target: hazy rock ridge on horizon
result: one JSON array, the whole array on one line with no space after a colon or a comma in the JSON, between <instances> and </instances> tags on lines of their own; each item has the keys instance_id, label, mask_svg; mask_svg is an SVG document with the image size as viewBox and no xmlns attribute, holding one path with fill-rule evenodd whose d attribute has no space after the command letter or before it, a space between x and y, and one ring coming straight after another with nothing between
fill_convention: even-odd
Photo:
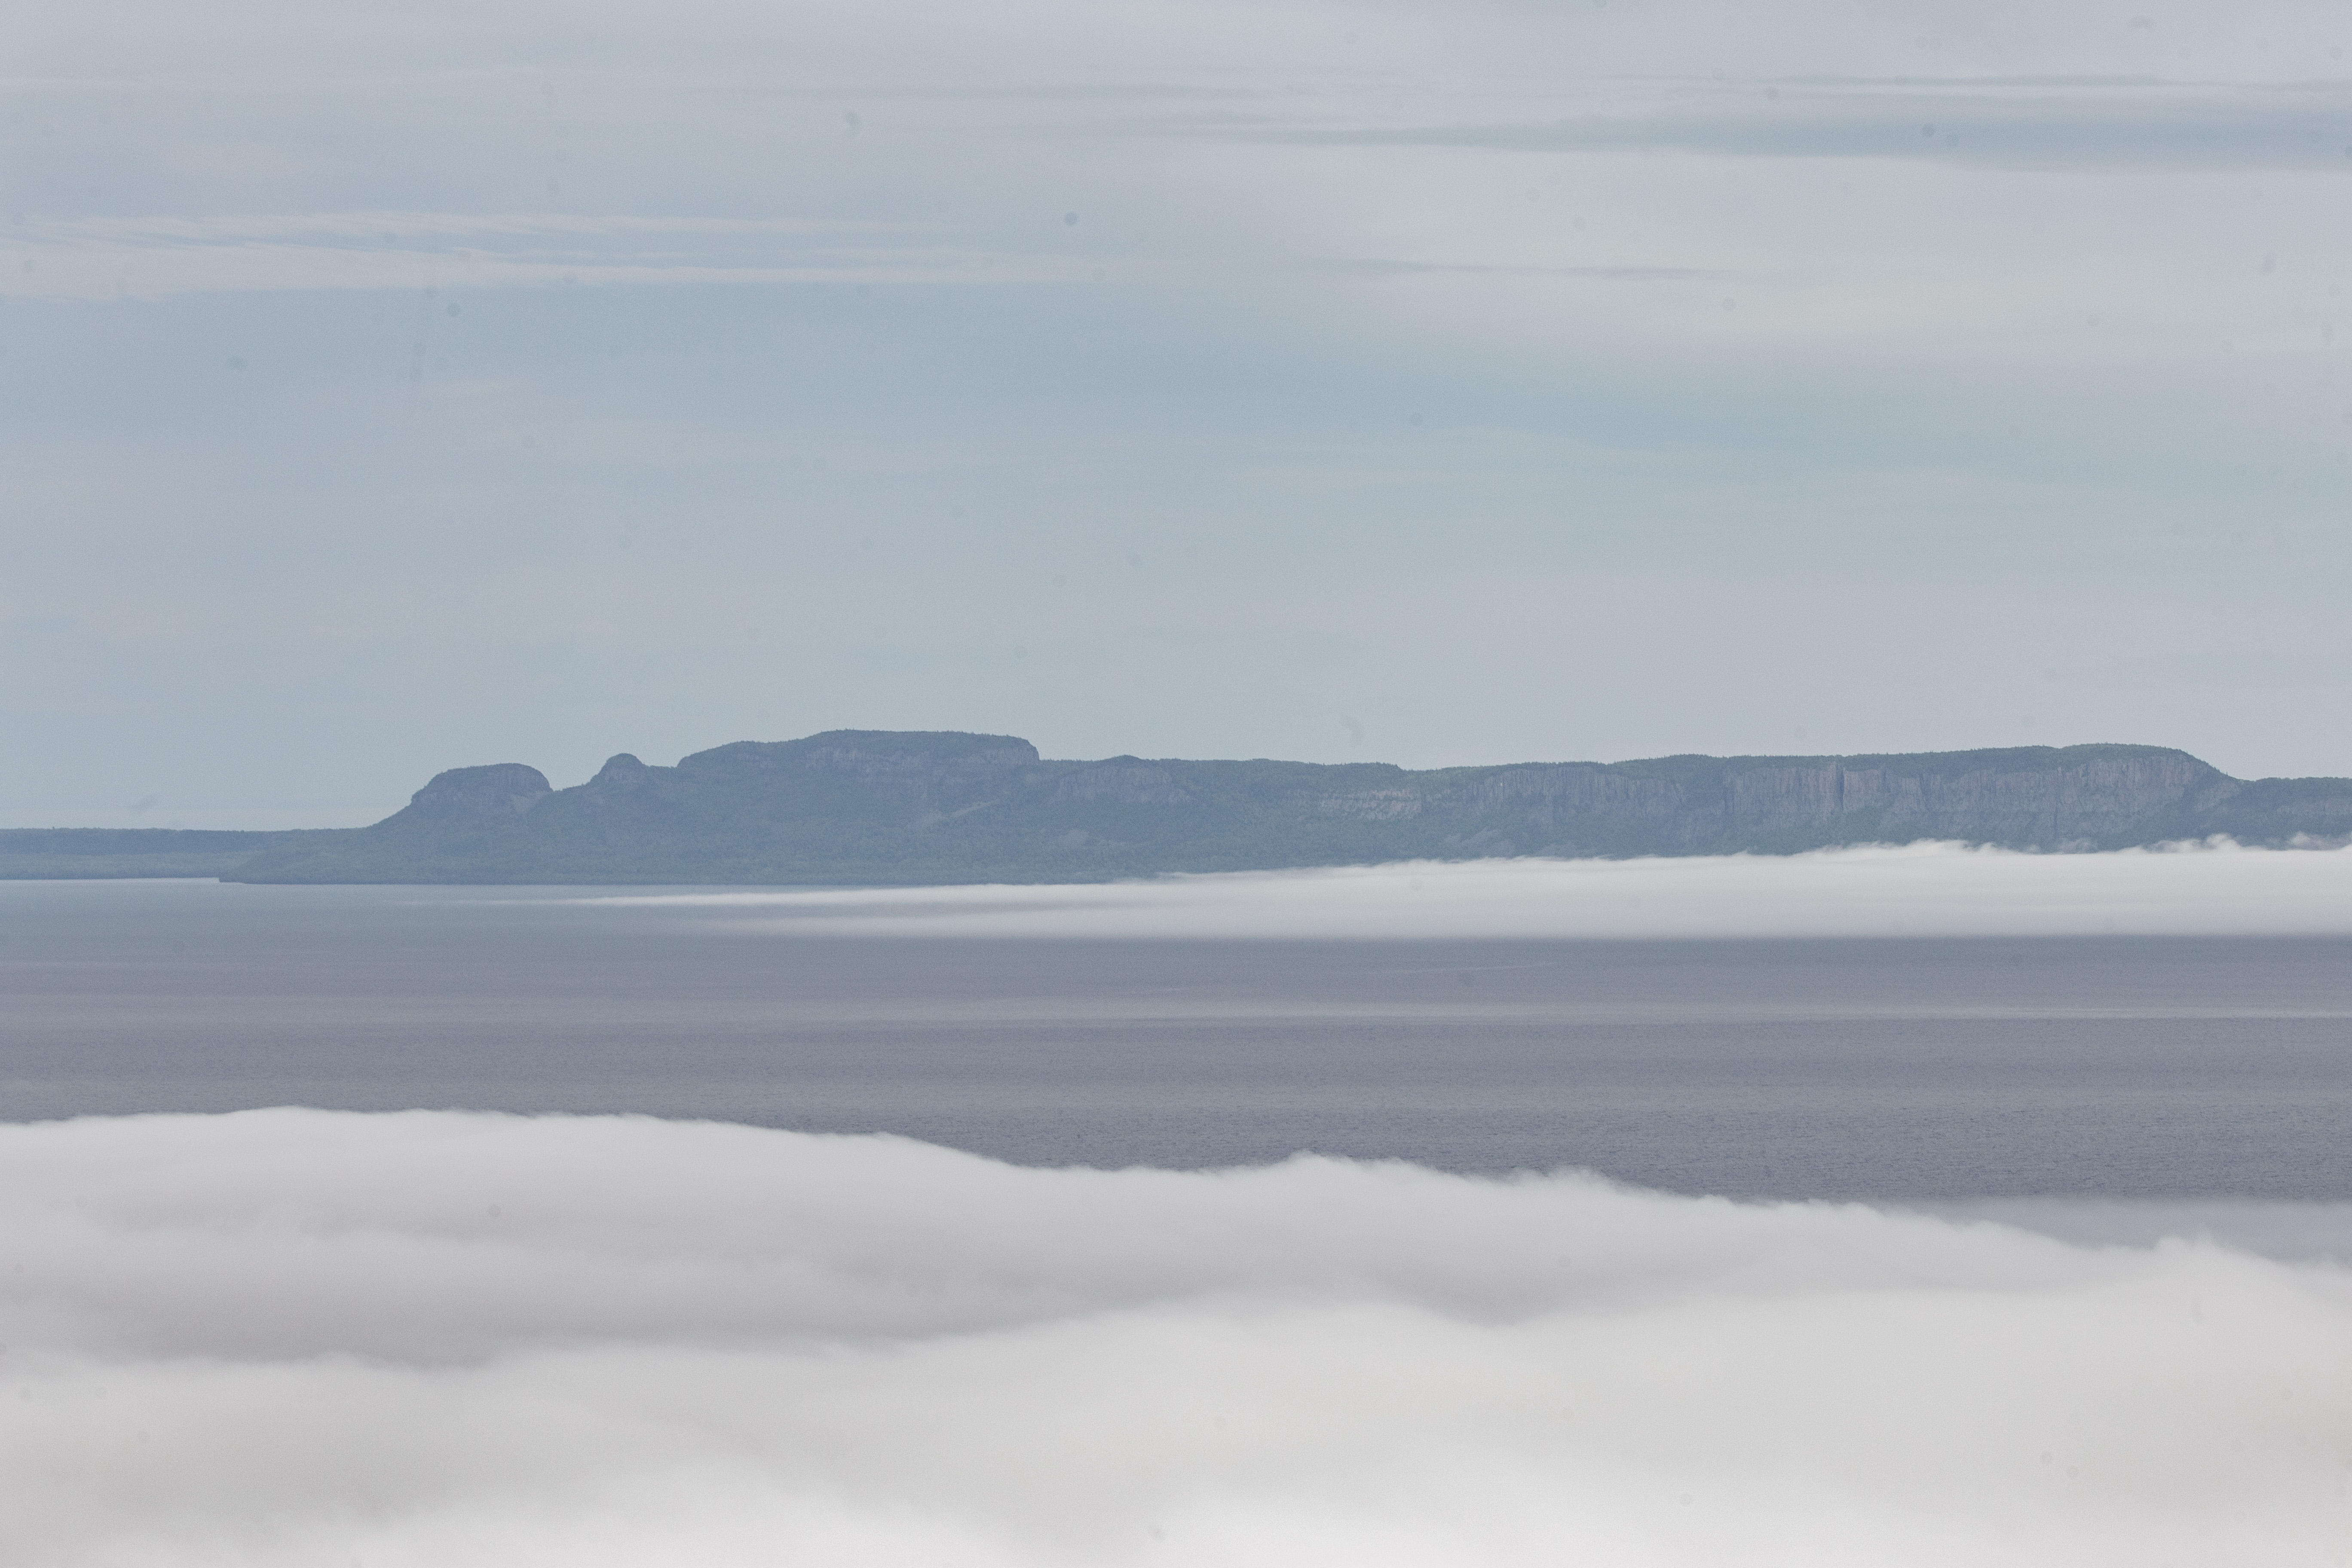
<instances>
[{"instance_id":1,"label":"hazy rock ridge on horizon","mask_svg":"<svg viewBox=\"0 0 2352 1568\"><path fill-rule=\"evenodd\" d=\"M1388 764L1160 759L1047 760L1018 737L949 732L833 731L782 742L731 742L656 768L622 752L585 784L556 791L537 769L511 763L436 773L400 813L365 828L273 835L65 830L0 832L0 876L210 875L268 882L705 882L870 884L1086 880L1168 872L1258 869L1412 858L1784 853L1843 844L1948 839L2047 850L2114 848L2225 834L2245 844L2340 843L2352 837L2352 779L2237 781L2179 750L2106 744L1846 757L1671 757L1615 763L1563 763L1412 771Z\"/></svg>"}]
</instances>

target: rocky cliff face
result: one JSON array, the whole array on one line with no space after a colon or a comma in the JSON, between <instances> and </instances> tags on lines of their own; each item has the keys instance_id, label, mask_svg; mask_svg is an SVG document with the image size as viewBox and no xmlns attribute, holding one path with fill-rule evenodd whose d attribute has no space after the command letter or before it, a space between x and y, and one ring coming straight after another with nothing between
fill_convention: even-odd
<instances>
[{"instance_id":1,"label":"rocky cliff face","mask_svg":"<svg viewBox=\"0 0 2352 1568\"><path fill-rule=\"evenodd\" d=\"M1177 785L1167 768L1141 763L1133 757L1122 757L1062 775L1055 787L1053 798L1055 802L1109 801L1130 805L1177 805L1193 798Z\"/></svg>"},{"instance_id":2,"label":"rocky cliff face","mask_svg":"<svg viewBox=\"0 0 2352 1568\"><path fill-rule=\"evenodd\" d=\"M1832 763L1828 783L1839 815L1874 814L1883 831L1899 831L1905 837L1958 837L2055 847L2100 843L2182 816L2185 808L2215 804L2235 792L2235 782L2186 753L2165 752L2041 768L1983 766L1949 775L1909 774L1885 765L1850 773Z\"/></svg>"},{"instance_id":3,"label":"rocky cliff face","mask_svg":"<svg viewBox=\"0 0 2352 1568\"><path fill-rule=\"evenodd\" d=\"M1857 759L1671 758L1645 763L1525 765L1493 769L1438 788L1335 794L1318 803L1322 811L1369 820L1423 816L1480 826L1480 833L1449 835L1448 847L1495 844L1505 830L1546 853L1621 852L1636 837L1653 853L1803 847L1813 844L1947 838L2045 848L2101 847L2194 834L2199 824L2245 787L2186 753L2153 748L2093 747Z\"/></svg>"},{"instance_id":4,"label":"rocky cliff face","mask_svg":"<svg viewBox=\"0 0 2352 1568\"><path fill-rule=\"evenodd\" d=\"M793 779L856 787L875 796L939 808L1005 789L1018 771L1040 762L1034 747L1017 737L923 732L834 731L791 742L737 742L690 755L677 763L677 779L734 785L763 778L785 788Z\"/></svg>"},{"instance_id":5,"label":"rocky cliff face","mask_svg":"<svg viewBox=\"0 0 2352 1568\"><path fill-rule=\"evenodd\" d=\"M1622 826L1664 829L1677 844L1696 841L1719 831L1720 814L1710 800L1674 781L1622 774L1606 766L1592 764L1539 764L1497 768L1433 795L1425 808L1432 816L1459 819L1481 819L1499 815L1518 817L1538 844L1549 844L1565 821L1600 817Z\"/></svg>"}]
</instances>

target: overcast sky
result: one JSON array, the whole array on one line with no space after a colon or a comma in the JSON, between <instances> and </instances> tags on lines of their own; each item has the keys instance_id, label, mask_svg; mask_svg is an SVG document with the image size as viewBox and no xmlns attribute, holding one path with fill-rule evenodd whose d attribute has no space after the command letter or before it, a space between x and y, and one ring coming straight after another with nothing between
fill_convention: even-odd
<instances>
[{"instance_id":1,"label":"overcast sky","mask_svg":"<svg viewBox=\"0 0 2352 1568\"><path fill-rule=\"evenodd\" d=\"M366 821L447 765L521 760L568 785L621 749L658 763L716 743L853 727L1006 731L1054 755L1254 755L1435 763L2132 741L2180 745L2240 775L2352 772L2339 699L2352 667L2346 283L2352 280L2352 28L2340 6L1990 4L92 4L16 14L0 41L0 824L301 825Z\"/></svg>"}]
</instances>

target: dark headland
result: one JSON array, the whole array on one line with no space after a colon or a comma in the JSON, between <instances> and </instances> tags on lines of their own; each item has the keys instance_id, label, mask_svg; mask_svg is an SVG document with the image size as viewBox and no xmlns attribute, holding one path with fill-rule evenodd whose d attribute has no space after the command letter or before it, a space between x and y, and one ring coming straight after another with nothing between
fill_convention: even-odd
<instances>
[{"instance_id":1,"label":"dark headland","mask_svg":"<svg viewBox=\"0 0 2352 1568\"><path fill-rule=\"evenodd\" d=\"M1601 857L1792 852L1838 845L1946 839L2042 850L2107 849L2225 835L2245 845L2341 844L2352 836L2352 779L2238 780L2177 749L2116 744L1849 757L1674 757L1613 763L1534 763L1414 771L1386 764L1160 760L1052 761L1016 737L947 732L833 731L795 741L727 744L658 768L619 754L584 784L555 791L537 769L513 763L440 773L400 812L366 828L277 833L84 829L0 830L0 878L185 877L278 883L731 883L865 885L1097 880L1132 876L1496 856Z\"/></svg>"}]
</instances>

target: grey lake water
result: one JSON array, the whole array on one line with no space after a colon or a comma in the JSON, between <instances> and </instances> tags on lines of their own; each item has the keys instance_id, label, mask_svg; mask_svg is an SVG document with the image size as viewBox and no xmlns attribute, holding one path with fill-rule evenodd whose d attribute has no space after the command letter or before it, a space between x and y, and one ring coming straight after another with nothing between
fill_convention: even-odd
<instances>
[{"instance_id":1,"label":"grey lake water","mask_svg":"<svg viewBox=\"0 0 2352 1568\"><path fill-rule=\"evenodd\" d=\"M1627 1182L1682 1192L1928 1202L2057 1197L2177 1201L2352 1199L2352 940L2238 938L1926 939L1608 942L1542 941L1108 941L793 934L725 909L578 906L520 889L252 888L157 883L0 883L0 1119L272 1107L640 1113L837 1132L892 1132L1024 1163L1196 1167L1268 1162L1305 1150L1482 1173L1582 1166Z\"/></svg>"}]
</instances>

